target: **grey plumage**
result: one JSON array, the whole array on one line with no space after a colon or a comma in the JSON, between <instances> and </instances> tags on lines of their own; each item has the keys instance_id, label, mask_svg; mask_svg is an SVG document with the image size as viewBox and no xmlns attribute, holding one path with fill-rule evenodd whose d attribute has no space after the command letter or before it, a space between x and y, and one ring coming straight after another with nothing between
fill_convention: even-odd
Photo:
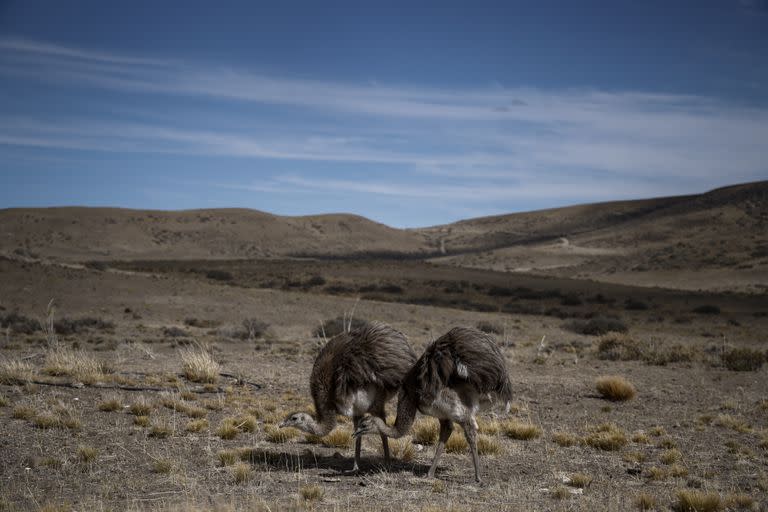
<instances>
[{"instance_id":1,"label":"grey plumage","mask_svg":"<svg viewBox=\"0 0 768 512\"><path fill-rule=\"evenodd\" d=\"M413 424L417 411L439 418L441 427L439 441L428 476L433 477L440 455L456 421L462 426L472 454L476 480L480 481L478 456L476 443L477 431L476 415L481 407L500 403L507 408L512 396L511 387L504 357L492 338L478 329L458 327L452 329L429 346L405 376L399 396L397 416L394 427L389 427L385 422L373 417L366 417L355 432L356 437L375 431L390 437L400 437L406 434Z\"/></svg>"},{"instance_id":2,"label":"grey plumage","mask_svg":"<svg viewBox=\"0 0 768 512\"><path fill-rule=\"evenodd\" d=\"M331 339L322 349L315 360L310 378L310 388L315 407L317 418L312 418L305 413L293 413L282 422L280 426L292 426L319 436L326 435L335 427L337 414L352 416L356 428L364 413L371 413L384 419L386 402L397 392L403 379L417 358L405 335L384 323L369 323L349 333L343 333ZM356 441L354 470L359 468L360 440ZM389 458L388 443L383 435L385 458Z\"/></svg>"}]
</instances>

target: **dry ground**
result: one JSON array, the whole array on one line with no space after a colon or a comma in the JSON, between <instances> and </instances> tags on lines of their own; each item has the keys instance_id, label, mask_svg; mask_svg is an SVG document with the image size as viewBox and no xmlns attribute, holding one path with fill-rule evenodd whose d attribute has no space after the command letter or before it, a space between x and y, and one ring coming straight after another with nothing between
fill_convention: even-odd
<instances>
[{"instance_id":1,"label":"dry ground","mask_svg":"<svg viewBox=\"0 0 768 512\"><path fill-rule=\"evenodd\" d=\"M730 371L720 356L734 348L748 348L752 358L765 356L768 306L764 296L708 295L645 290L639 295L630 288L562 280L554 284L560 295L524 292L527 298L488 294L498 274L470 270L454 279L467 282L465 300L452 308L410 304L409 283L443 305L456 294L445 267L437 278L425 268L405 263L271 263L272 280L305 280L318 273L342 290L274 284L268 289L232 263L233 283L222 283L172 265L152 272L102 271L0 260L0 316L17 313L44 321L49 300L56 300L55 320L91 317L104 321L52 338L44 332L3 331L0 353L0 454L0 510L316 509L365 510L631 510L641 496L661 510L674 509L680 490L717 493L722 507L756 509L768 507L768 377L765 366L756 371ZM474 485L467 453L445 454L435 481L425 477L434 447L405 440L399 447L406 455L385 471L376 439L365 439L363 473L355 477L341 472L351 466L352 452L343 433L325 441L342 446L328 447L300 435L284 440L273 429L285 412L310 407L307 379L318 342L312 334L319 322L354 310L354 317L388 322L407 333L417 350L454 325L490 324L507 356L516 403L509 417L485 415L483 424L489 450L498 452L481 457L486 486ZM620 317L629 329L626 347L640 347L632 361L600 359L599 337L573 333L569 322L588 320L591 311ZM183 375L183 351L212 354L223 375L214 383L193 382ZM594 387L597 377L620 374L634 385L638 394L626 403L604 400ZM404 293L377 292L381 300L356 300L358 287L371 283L404 287ZM241 339L242 321L251 317L270 325L261 336ZM521 276L519 287L535 292L551 290L554 282ZM457 309L481 302L497 308L489 313ZM529 440L511 420L538 427ZM648 309L627 309L626 299L640 297ZM693 313L700 305L717 305L720 313ZM524 314L502 311L508 302L520 303ZM516 282L503 281L498 286L515 288ZM592 479L583 490L573 484ZM588 301L599 293L603 302Z\"/></svg>"}]
</instances>

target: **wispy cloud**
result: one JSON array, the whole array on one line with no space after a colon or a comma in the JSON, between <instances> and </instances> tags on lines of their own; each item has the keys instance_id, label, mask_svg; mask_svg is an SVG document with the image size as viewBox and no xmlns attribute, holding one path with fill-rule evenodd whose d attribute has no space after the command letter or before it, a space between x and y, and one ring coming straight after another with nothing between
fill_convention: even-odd
<instances>
[{"instance_id":1,"label":"wispy cloud","mask_svg":"<svg viewBox=\"0 0 768 512\"><path fill-rule=\"evenodd\" d=\"M193 111L183 122L151 115L129 122L96 115L61 118L18 115L0 118L0 145L110 152L153 153L278 160L382 165L392 170L392 182L371 179L362 168L355 180L313 176L308 168L290 175L273 172L265 184L229 183L221 186L264 191L336 191L377 196L429 199L447 198L477 203L536 197L595 200L680 192L730 182L768 177L768 110L694 95L631 91L561 90L495 86L463 88L348 83L283 77L215 66L203 66L170 59L150 59L17 39L0 39L0 76L81 90L105 90L125 98L143 97L164 98L166 112L182 97ZM221 117L224 110L239 120L209 126L211 111ZM131 103L131 112L150 111L138 100ZM668 189L670 180L679 182L679 189ZM590 177L601 175L599 183Z\"/></svg>"}]
</instances>

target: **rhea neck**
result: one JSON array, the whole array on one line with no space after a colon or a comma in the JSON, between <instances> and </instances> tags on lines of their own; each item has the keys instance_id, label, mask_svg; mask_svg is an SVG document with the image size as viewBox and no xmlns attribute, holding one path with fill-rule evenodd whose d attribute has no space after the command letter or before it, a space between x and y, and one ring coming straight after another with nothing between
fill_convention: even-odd
<instances>
[{"instance_id":1,"label":"rhea neck","mask_svg":"<svg viewBox=\"0 0 768 512\"><path fill-rule=\"evenodd\" d=\"M375 416L371 417L379 432L391 438L400 438L407 434L415 420L417 408L417 403L415 399L411 394L401 393L398 401L397 412L394 426L390 427L383 419Z\"/></svg>"},{"instance_id":2,"label":"rhea neck","mask_svg":"<svg viewBox=\"0 0 768 512\"><path fill-rule=\"evenodd\" d=\"M334 429L337 423L335 414L324 414L318 413L316 417L312 417L311 420L304 429L307 433L321 437L326 435Z\"/></svg>"}]
</instances>

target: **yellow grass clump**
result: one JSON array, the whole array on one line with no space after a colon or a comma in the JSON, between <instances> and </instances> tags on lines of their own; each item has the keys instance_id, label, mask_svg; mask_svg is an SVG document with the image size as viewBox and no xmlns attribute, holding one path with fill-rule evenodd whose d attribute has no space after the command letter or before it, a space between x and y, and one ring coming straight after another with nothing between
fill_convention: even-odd
<instances>
[{"instance_id":1,"label":"yellow grass clump","mask_svg":"<svg viewBox=\"0 0 768 512\"><path fill-rule=\"evenodd\" d=\"M593 431L583 438L584 443L595 448L608 451L618 450L624 447L628 442L626 433L616 425L612 423L604 423L594 428Z\"/></svg>"},{"instance_id":2,"label":"yellow grass clump","mask_svg":"<svg viewBox=\"0 0 768 512\"><path fill-rule=\"evenodd\" d=\"M250 464L243 462L239 462L233 465L231 471L235 483L243 483L250 479L251 475L252 477L253 470Z\"/></svg>"},{"instance_id":3,"label":"yellow grass clump","mask_svg":"<svg viewBox=\"0 0 768 512\"><path fill-rule=\"evenodd\" d=\"M275 443L284 443L297 437L300 433L300 431L294 428L289 427L285 428L279 428L270 424L269 426L265 427L265 437L268 442Z\"/></svg>"},{"instance_id":4,"label":"yellow grass clump","mask_svg":"<svg viewBox=\"0 0 768 512\"><path fill-rule=\"evenodd\" d=\"M676 448L672 448L663 452L660 456L660 459L663 464L670 465L675 463L679 461L682 457L682 453Z\"/></svg>"},{"instance_id":5,"label":"yellow grass clump","mask_svg":"<svg viewBox=\"0 0 768 512\"><path fill-rule=\"evenodd\" d=\"M351 432L347 429L339 428L322 437L310 434L306 435L306 440L313 444L320 444L327 447L338 448L348 448L351 446L352 442Z\"/></svg>"},{"instance_id":6,"label":"yellow grass clump","mask_svg":"<svg viewBox=\"0 0 768 512\"><path fill-rule=\"evenodd\" d=\"M559 431L553 433L552 438L553 442L557 444L562 447L568 447L573 446L579 443L579 438L576 436L570 433Z\"/></svg>"},{"instance_id":7,"label":"yellow grass clump","mask_svg":"<svg viewBox=\"0 0 768 512\"><path fill-rule=\"evenodd\" d=\"M744 419L740 418L727 414L721 414L717 416L714 422L717 426L733 429L733 430L744 433L750 432L752 430L748 423Z\"/></svg>"},{"instance_id":8,"label":"yellow grass clump","mask_svg":"<svg viewBox=\"0 0 768 512\"><path fill-rule=\"evenodd\" d=\"M135 402L131 404L129 409L131 413L136 416L149 416L152 411L154 407L152 403L144 397L140 396Z\"/></svg>"},{"instance_id":9,"label":"yellow grass clump","mask_svg":"<svg viewBox=\"0 0 768 512\"><path fill-rule=\"evenodd\" d=\"M641 511L652 511L658 509L658 504L656 498L652 495L645 493L640 493L635 497L634 502L635 506Z\"/></svg>"},{"instance_id":10,"label":"yellow grass clump","mask_svg":"<svg viewBox=\"0 0 768 512\"><path fill-rule=\"evenodd\" d=\"M188 432L199 432L208 428L209 424L206 419L198 419L189 421L184 429Z\"/></svg>"},{"instance_id":11,"label":"yellow grass clump","mask_svg":"<svg viewBox=\"0 0 768 512\"><path fill-rule=\"evenodd\" d=\"M219 452L218 453L218 457L220 462L222 466L230 466L234 464L238 461L239 457L239 453L235 450L224 450Z\"/></svg>"},{"instance_id":12,"label":"yellow grass clump","mask_svg":"<svg viewBox=\"0 0 768 512\"><path fill-rule=\"evenodd\" d=\"M433 418L420 418L414 422L413 429L413 441L418 444L429 445L435 444L437 442L439 434L439 421Z\"/></svg>"},{"instance_id":13,"label":"yellow grass clump","mask_svg":"<svg viewBox=\"0 0 768 512\"><path fill-rule=\"evenodd\" d=\"M502 448L499 442L495 439L486 435L480 434L477 438L477 444L478 454L482 456L487 455L496 455L502 452Z\"/></svg>"},{"instance_id":14,"label":"yellow grass clump","mask_svg":"<svg viewBox=\"0 0 768 512\"><path fill-rule=\"evenodd\" d=\"M74 350L67 348L59 347L49 350L46 354L44 368L44 372L53 376L70 376L86 384L93 384L103 378L104 374L102 364L91 355L81 350Z\"/></svg>"},{"instance_id":15,"label":"yellow grass clump","mask_svg":"<svg viewBox=\"0 0 768 512\"><path fill-rule=\"evenodd\" d=\"M169 425L162 423L164 424L157 424L152 426L148 435L153 438L164 439L168 437L173 433L172 429Z\"/></svg>"},{"instance_id":16,"label":"yellow grass clump","mask_svg":"<svg viewBox=\"0 0 768 512\"><path fill-rule=\"evenodd\" d=\"M498 435L501 431L501 425L499 421L495 419L478 418L478 432L482 434L491 435Z\"/></svg>"},{"instance_id":17,"label":"yellow grass clump","mask_svg":"<svg viewBox=\"0 0 768 512\"><path fill-rule=\"evenodd\" d=\"M218 382L220 369L219 363L215 361L213 357L208 351L199 348L197 349L185 349L181 351L182 367L182 372L187 379L193 382L207 383L212 384Z\"/></svg>"},{"instance_id":18,"label":"yellow grass clump","mask_svg":"<svg viewBox=\"0 0 768 512\"><path fill-rule=\"evenodd\" d=\"M135 416L133 422L135 426L137 426L145 428L149 426L150 426L150 417L148 416Z\"/></svg>"},{"instance_id":19,"label":"yellow grass clump","mask_svg":"<svg viewBox=\"0 0 768 512\"><path fill-rule=\"evenodd\" d=\"M568 485L578 488L584 488L588 487L591 483L593 479L592 477L586 474L582 473L573 473L569 478Z\"/></svg>"},{"instance_id":20,"label":"yellow grass clump","mask_svg":"<svg viewBox=\"0 0 768 512\"><path fill-rule=\"evenodd\" d=\"M407 438L400 439L389 439L388 442L391 456L396 459L399 459L405 462L411 462L415 456L415 449L411 440ZM383 455L383 446L381 444L378 449L380 454Z\"/></svg>"},{"instance_id":21,"label":"yellow grass clump","mask_svg":"<svg viewBox=\"0 0 768 512\"><path fill-rule=\"evenodd\" d=\"M173 467L172 460L167 458L156 459L153 463L153 472L161 474L166 474L170 473Z\"/></svg>"},{"instance_id":22,"label":"yellow grass clump","mask_svg":"<svg viewBox=\"0 0 768 512\"><path fill-rule=\"evenodd\" d=\"M86 445L79 445L77 451L77 456L81 463L90 463L94 461L98 456L98 451L96 448Z\"/></svg>"},{"instance_id":23,"label":"yellow grass clump","mask_svg":"<svg viewBox=\"0 0 768 512\"><path fill-rule=\"evenodd\" d=\"M501 423L501 430L509 438L517 440L529 440L537 438L541 436L542 430L537 426L529 422L525 422L514 419L506 420Z\"/></svg>"},{"instance_id":24,"label":"yellow grass clump","mask_svg":"<svg viewBox=\"0 0 768 512\"><path fill-rule=\"evenodd\" d=\"M122 409L122 403L118 396L114 395L110 395L101 402L98 407L100 411L108 412L112 412L117 411Z\"/></svg>"},{"instance_id":25,"label":"yellow grass clump","mask_svg":"<svg viewBox=\"0 0 768 512\"><path fill-rule=\"evenodd\" d=\"M33 372L31 363L24 361L13 359L2 359L0 362L0 384L21 384L30 380L31 380Z\"/></svg>"},{"instance_id":26,"label":"yellow grass clump","mask_svg":"<svg viewBox=\"0 0 768 512\"><path fill-rule=\"evenodd\" d=\"M712 492L707 492L690 489L678 491L677 496L678 500L677 505L677 509L681 512L716 512L724 509L724 505L723 501L718 493Z\"/></svg>"},{"instance_id":27,"label":"yellow grass clump","mask_svg":"<svg viewBox=\"0 0 768 512\"><path fill-rule=\"evenodd\" d=\"M468 445L464 435L456 431L452 432L445 445L445 451L448 453L465 453L468 449Z\"/></svg>"},{"instance_id":28,"label":"yellow grass clump","mask_svg":"<svg viewBox=\"0 0 768 512\"><path fill-rule=\"evenodd\" d=\"M636 390L633 384L621 376L604 376L597 379L596 384L597 391L605 398L612 401L626 401L636 397Z\"/></svg>"},{"instance_id":29,"label":"yellow grass clump","mask_svg":"<svg viewBox=\"0 0 768 512\"><path fill-rule=\"evenodd\" d=\"M314 484L312 485L305 485L300 488L299 493L302 499L306 501L317 501L322 499L324 495L324 491L319 485Z\"/></svg>"}]
</instances>

